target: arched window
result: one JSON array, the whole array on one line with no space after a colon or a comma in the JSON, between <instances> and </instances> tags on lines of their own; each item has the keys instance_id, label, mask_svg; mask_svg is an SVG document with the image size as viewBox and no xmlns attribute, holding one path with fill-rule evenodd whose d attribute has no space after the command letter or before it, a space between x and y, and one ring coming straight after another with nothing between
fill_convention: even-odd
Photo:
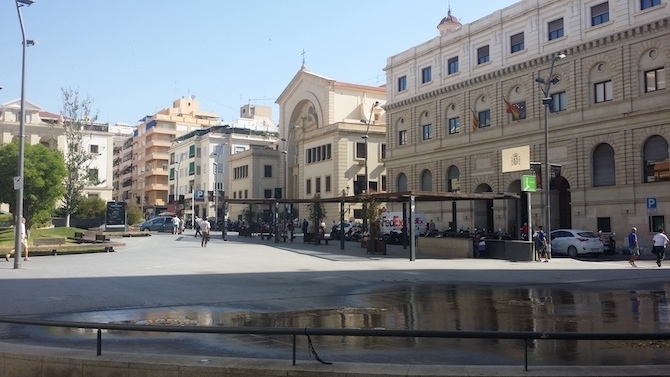
<instances>
[{"instance_id":1,"label":"arched window","mask_svg":"<svg viewBox=\"0 0 670 377\"><path fill-rule=\"evenodd\" d=\"M656 135L649 138L644 145L643 152L643 169L644 173L643 182L647 183L649 182L670 181L670 162L668 152L668 143L663 137Z\"/></svg>"},{"instance_id":2,"label":"arched window","mask_svg":"<svg viewBox=\"0 0 670 377\"><path fill-rule=\"evenodd\" d=\"M457 166L451 166L447 172L447 179L446 186L448 192L460 192L460 172Z\"/></svg>"},{"instance_id":3,"label":"arched window","mask_svg":"<svg viewBox=\"0 0 670 377\"><path fill-rule=\"evenodd\" d=\"M592 158L592 173L593 181L592 183L594 187L605 186L611 186L616 184L614 150L609 144L603 143L595 148Z\"/></svg>"},{"instance_id":4,"label":"arched window","mask_svg":"<svg viewBox=\"0 0 670 377\"><path fill-rule=\"evenodd\" d=\"M424 170L421 175L421 190L424 191L431 191L433 190L432 177L432 173L428 170Z\"/></svg>"},{"instance_id":5,"label":"arched window","mask_svg":"<svg viewBox=\"0 0 670 377\"><path fill-rule=\"evenodd\" d=\"M407 184L407 179L406 174L402 173L398 175L397 180L397 192L404 192L408 191Z\"/></svg>"}]
</instances>

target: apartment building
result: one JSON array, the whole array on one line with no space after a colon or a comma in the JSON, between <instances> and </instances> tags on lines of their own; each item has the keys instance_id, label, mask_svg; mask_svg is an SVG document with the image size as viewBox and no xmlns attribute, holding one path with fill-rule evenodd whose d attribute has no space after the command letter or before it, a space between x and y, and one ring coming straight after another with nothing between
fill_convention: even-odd
<instances>
[{"instance_id":1,"label":"apartment building","mask_svg":"<svg viewBox=\"0 0 670 377\"><path fill-rule=\"evenodd\" d=\"M550 163L561 167L553 171L550 184L551 228L581 228L627 234L632 226L636 226L645 245L655 230L664 225L670 206L670 178L668 148L670 133L666 66L670 57L670 7L666 0L577 0L573 1L524 0L464 26L451 14L440 22L438 36L387 59L387 102L385 107L388 126L386 163L391 191L419 190L441 192L500 192L521 193L521 177L532 172L502 172L502 149L529 145L531 161L547 162L544 156L547 151ZM459 226L506 230L514 235L520 225L518 220L531 218L534 224L543 224L544 194L531 194L531 214L525 200L496 203L458 203L456 214ZM449 204L443 205L430 204L417 208L436 220L439 229L446 229L453 214ZM545 126L549 143L546 151ZM548 113L545 123L545 97Z\"/></svg>"},{"instance_id":2,"label":"apartment building","mask_svg":"<svg viewBox=\"0 0 670 377\"><path fill-rule=\"evenodd\" d=\"M231 162L232 158L252 148L259 148L276 152L277 139L277 131L266 131L273 129L268 118L255 120L247 118L239 118L230 125L218 125L205 129L195 130L174 139L169 150L169 196L167 210L184 217L187 222L191 222L194 214L200 217L210 217L222 218L223 214L220 199L224 196L231 198L238 198L237 190L242 190L249 197L254 197L253 189L259 186L250 184L242 189L237 185L233 188L233 182ZM250 167L254 169L263 169L264 160L252 161L261 165ZM233 212L241 209L232 207ZM277 175L277 169L271 170Z\"/></svg>"},{"instance_id":3,"label":"apartment building","mask_svg":"<svg viewBox=\"0 0 670 377\"><path fill-rule=\"evenodd\" d=\"M173 139L192 131L210 127L219 123L217 114L200 110L199 103L193 95L188 98L181 98L174 101L171 107L165 108L152 115L147 116L141 119L132 136L115 149L115 160L119 165L119 174L116 178L119 183L116 196L127 202L131 202L141 207L147 216L159 213L167 208L169 191L169 152ZM130 164L128 164L128 156L132 156Z\"/></svg>"},{"instance_id":4,"label":"apartment building","mask_svg":"<svg viewBox=\"0 0 670 377\"><path fill-rule=\"evenodd\" d=\"M96 197L107 201L112 199L112 189L113 173L110 152L113 148L113 135L109 133L110 124L93 123L84 125L82 147L90 154L89 173L98 177L100 184L85 188L83 193L84 197ZM26 100L25 105L25 142L32 145L39 144L58 149L67 154L67 146L60 115L42 110L38 105ZM9 143L18 138L20 114L20 98L0 105L0 144Z\"/></svg>"},{"instance_id":5,"label":"apartment building","mask_svg":"<svg viewBox=\"0 0 670 377\"><path fill-rule=\"evenodd\" d=\"M327 198L358 194L369 187L370 191L382 192L387 190L386 170L382 161L386 152L386 120L384 110L386 99L386 90L384 86L369 86L340 82L311 72L303 65L275 102L280 106L280 125L281 143L279 147L283 157L284 180L282 184L287 198ZM339 221L339 208L337 204L326 204L326 222ZM347 207L346 217L361 219L360 206ZM302 204L294 215L307 216L306 206Z\"/></svg>"},{"instance_id":6,"label":"apartment building","mask_svg":"<svg viewBox=\"0 0 670 377\"><path fill-rule=\"evenodd\" d=\"M245 199L249 198L260 199L274 198L281 195L283 173L280 171L281 165L281 153L277 148L277 144L272 145L254 145L244 151L230 156L230 179L228 197L235 199ZM273 205L261 206L254 208L255 220L260 219L267 222L272 220ZM234 220L242 220L246 205L229 205L229 219Z\"/></svg>"}]
</instances>

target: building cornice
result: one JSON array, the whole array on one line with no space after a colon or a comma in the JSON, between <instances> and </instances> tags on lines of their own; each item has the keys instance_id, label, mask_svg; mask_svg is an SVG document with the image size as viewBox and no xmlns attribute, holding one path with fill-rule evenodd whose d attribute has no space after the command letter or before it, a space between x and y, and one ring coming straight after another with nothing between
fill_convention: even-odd
<instances>
[{"instance_id":1,"label":"building cornice","mask_svg":"<svg viewBox=\"0 0 670 377\"><path fill-rule=\"evenodd\" d=\"M388 103L384 105L385 111L389 111L396 110L431 99L440 97L447 93L475 86L492 80L496 80L514 74L525 72L533 68L543 66L550 64L555 54L561 52L565 54L569 57L576 57L582 54L593 51L595 49L607 47L614 43L636 38L640 38L652 33L668 29L670 19L666 18L649 23L624 30L602 37L587 41L551 54L539 56L530 60L515 64L477 76L472 77L466 80L449 85L396 102L392 103Z\"/></svg>"}]
</instances>

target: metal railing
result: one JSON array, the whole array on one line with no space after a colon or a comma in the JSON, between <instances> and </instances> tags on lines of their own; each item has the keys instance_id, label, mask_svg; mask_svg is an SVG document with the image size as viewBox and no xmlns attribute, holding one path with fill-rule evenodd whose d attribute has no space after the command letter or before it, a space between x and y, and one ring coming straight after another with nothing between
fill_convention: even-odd
<instances>
[{"instance_id":1,"label":"metal railing","mask_svg":"<svg viewBox=\"0 0 670 377\"><path fill-rule=\"evenodd\" d=\"M63 321L35 320L6 317L0 317L0 323L29 325L51 327L90 329L97 329L97 356L102 355L102 330L132 331L170 333L257 335L292 335L292 363L296 366L296 342L297 336L307 336L309 350L316 360L325 364L332 364L321 359L317 354L313 346L310 336L337 336L370 337L425 338L460 339L493 339L524 340L524 369L528 372L528 355L529 341L538 340L591 340L600 341L623 340L670 340L670 332L648 333L602 333L588 332L584 333L558 332L491 331L459 331L359 329L309 328L287 327L220 327L198 326L137 325Z\"/></svg>"}]
</instances>

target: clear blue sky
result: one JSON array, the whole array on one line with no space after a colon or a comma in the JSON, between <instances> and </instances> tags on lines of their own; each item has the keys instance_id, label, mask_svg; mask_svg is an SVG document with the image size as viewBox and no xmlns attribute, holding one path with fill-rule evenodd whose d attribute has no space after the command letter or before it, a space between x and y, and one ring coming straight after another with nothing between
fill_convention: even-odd
<instances>
[{"instance_id":1,"label":"clear blue sky","mask_svg":"<svg viewBox=\"0 0 670 377\"><path fill-rule=\"evenodd\" d=\"M313 72L339 81L369 85L383 85L385 81L384 67L388 57L438 36L437 23L447 14L448 0L337 0L267 0L245 1L221 0L202 1L170 0L37 0L32 6L22 8L27 38L37 40L38 44L27 49L26 99L53 113L60 113L62 106L61 87L78 89L81 95L91 96L99 121L135 124L142 117L171 105L172 101L183 96L196 95L202 110L217 112L228 123L239 116L239 107L249 102L273 107L273 120L279 121L278 108L274 102L301 66L304 48L307 68ZM21 33L14 0L1 0L0 5L0 96L0 104L20 97L21 57ZM465 25L519 0L482 0L478 1L450 0L452 13Z\"/></svg>"}]
</instances>

